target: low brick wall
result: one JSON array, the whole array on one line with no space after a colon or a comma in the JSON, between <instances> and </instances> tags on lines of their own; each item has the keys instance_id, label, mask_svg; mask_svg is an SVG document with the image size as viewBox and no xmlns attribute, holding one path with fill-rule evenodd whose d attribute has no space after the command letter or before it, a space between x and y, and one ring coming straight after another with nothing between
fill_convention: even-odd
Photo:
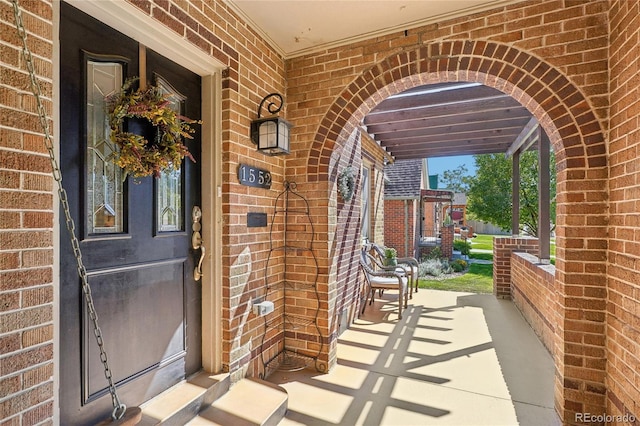
<instances>
[{"instance_id":1,"label":"low brick wall","mask_svg":"<svg viewBox=\"0 0 640 426\"><path fill-rule=\"evenodd\" d=\"M555 312L556 314L557 293L554 285L555 265L540 265L538 257L527 253L513 252L511 256L511 296L513 301L550 353L554 354L554 342L556 329Z\"/></svg>"},{"instance_id":2,"label":"low brick wall","mask_svg":"<svg viewBox=\"0 0 640 426\"><path fill-rule=\"evenodd\" d=\"M493 292L496 297L508 299L511 298L511 254L514 252L523 252L533 254L537 254L539 247L539 243L537 239L528 237L494 237L493 246L493 283L494 287Z\"/></svg>"}]
</instances>

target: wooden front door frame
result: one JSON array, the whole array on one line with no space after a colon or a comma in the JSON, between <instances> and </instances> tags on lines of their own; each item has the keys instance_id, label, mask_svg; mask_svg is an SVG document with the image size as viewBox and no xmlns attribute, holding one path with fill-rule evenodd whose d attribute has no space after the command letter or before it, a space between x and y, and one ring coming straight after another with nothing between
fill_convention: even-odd
<instances>
[{"instance_id":1,"label":"wooden front door frame","mask_svg":"<svg viewBox=\"0 0 640 426\"><path fill-rule=\"evenodd\" d=\"M203 263L202 294L202 364L206 371L216 373L222 371L222 266L221 262L222 238L222 212L221 205L222 173L222 123L221 106L222 82L221 73L226 66L148 16L126 1L91 2L80 0L67 0L68 3L192 71L202 77L202 183L203 241L208 253ZM57 290L54 296L54 334L59 337L60 281L59 274L60 248L57 242L54 247L54 285ZM60 123L60 95L59 80L60 58L58 36L54 44L54 123ZM54 200L54 241L59 240L59 233L67 231L60 228L59 204L56 196ZM57 336L54 343L54 380L59 386L59 354L60 340ZM58 34L60 25L60 2L54 2L54 34ZM55 125L55 148L58 153L60 141L59 125ZM54 418L59 418L58 404L56 400Z\"/></svg>"}]
</instances>

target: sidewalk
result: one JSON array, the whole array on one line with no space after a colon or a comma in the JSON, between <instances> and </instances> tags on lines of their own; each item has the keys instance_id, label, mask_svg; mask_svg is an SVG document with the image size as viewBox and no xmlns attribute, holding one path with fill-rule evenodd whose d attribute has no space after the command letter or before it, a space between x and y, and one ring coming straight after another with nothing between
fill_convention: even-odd
<instances>
[{"instance_id":1,"label":"sidewalk","mask_svg":"<svg viewBox=\"0 0 640 426\"><path fill-rule=\"evenodd\" d=\"M328 375L306 370L298 372L275 372L269 380L285 388L289 394L289 411L280 425L479 425L561 425L553 408L554 368L551 357L512 303L492 296L421 289L413 298L402 320L397 320L397 294L389 291L372 306L367 306L365 315L340 336L338 343L338 363Z\"/></svg>"},{"instance_id":2,"label":"sidewalk","mask_svg":"<svg viewBox=\"0 0 640 426\"><path fill-rule=\"evenodd\" d=\"M469 258L471 257L461 255L459 251L454 250L453 253L452 258L455 259L461 259L467 261L470 265L471 263L486 264L491 264L494 262L491 260L479 259ZM472 253L489 253L493 254L491 250L473 249L472 249Z\"/></svg>"}]
</instances>

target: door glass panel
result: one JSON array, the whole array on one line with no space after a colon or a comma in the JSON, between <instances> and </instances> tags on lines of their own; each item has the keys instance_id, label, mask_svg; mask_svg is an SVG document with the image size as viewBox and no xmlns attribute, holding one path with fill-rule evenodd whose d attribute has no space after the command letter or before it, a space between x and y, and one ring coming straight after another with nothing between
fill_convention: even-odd
<instances>
[{"instance_id":1,"label":"door glass panel","mask_svg":"<svg viewBox=\"0 0 640 426\"><path fill-rule=\"evenodd\" d=\"M179 231L183 230L182 223L182 190L181 169L163 173L158 179L157 186L157 228L160 232Z\"/></svg>"},{"instance_id":2,"label":"door glass panel","mask_svg":"<svg viewBox=\"0 0 640 426\"><path fill-rule=\"evenodd\" d=\"M105 98L119 90L123 83L123 65L115 62L103 62L87 61L87 92L86 96L87 124L87 149L86 153L87 171L87 228L89 234L114 233L120 233L124 231L123 180L122 170L111 161L110 157L116 149L109 137L110 130L105 105Z\"/></svg>"},{"instance_id":3,"label":"door glass panel","mask_svg":"<svg viewBox=\"0 0 640 426\"><path fill-rule=\"evenodd\" d=\"M183 215L183 184L182 169L181 167L176 170L161 173L159 178L156 181L156 229L160 232L182 231L184 222ZM169 104L174 111L180 115L184 115L184 102L186 98L173 89L165 80L156 75L156 82L162 93L169 94Z\"/></svg>"}]
</instances>

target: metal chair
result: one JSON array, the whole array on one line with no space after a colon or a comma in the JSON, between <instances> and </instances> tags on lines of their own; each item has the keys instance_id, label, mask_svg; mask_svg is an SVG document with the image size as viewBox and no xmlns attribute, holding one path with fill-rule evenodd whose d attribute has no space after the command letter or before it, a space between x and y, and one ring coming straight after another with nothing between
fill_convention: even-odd
<instances>
[{"instance_id":1,"label":"metal chair","mask_svg":"<svg viewBox=\"0 0 640 426\"><path fill-rule=\"evenodd\" d=\"M409 285L409 298L412 298L413 291L418 292L419 266L417 259L410 257L399 257L397 260L397 266L403 269L410 280ZM381 263L384 258L384 253L385 247L372 242L371 246L376 255L380 260ZM384 267L387 268L395 268L393 267Z\"/></svg>"},{"instance_id":2,"label":"metal chair","mask_svg":"<svg viewBox=\"0 0 640 426\"><path fill-rule=\"evenodd\" d=\"M360 265L364 273L366 284L366 297L365 295L362 311L364 313L367 298L371 297L369 302L370 306L374 302L375 294L375 290L397 289L399 293L398 306L399 304L399 319L402 319L402 310L408 306L408 278L404 270L399 268L395 270L383 269L375 257L369 253L370 247L364 246L361 251Z\"/></svg>"}]
</instances>

